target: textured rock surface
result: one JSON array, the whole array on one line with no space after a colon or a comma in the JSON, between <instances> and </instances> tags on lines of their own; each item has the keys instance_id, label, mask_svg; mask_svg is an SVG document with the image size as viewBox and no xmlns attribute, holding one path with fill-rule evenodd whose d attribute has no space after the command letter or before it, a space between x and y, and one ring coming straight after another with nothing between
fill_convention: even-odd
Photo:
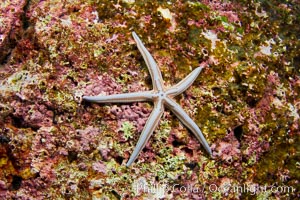
<instances>
[{"instance_id":1,"label":"textured rock surface","mask_svg":"<svg viewBox=\"0 0 300 200\"><path fill-rule=\"evenodd\" d=\"M143 4L133 0L113 1L26 1L17 0L0 2L0 195L0 199L192 199L236 199L267 198L290 199L299 198L300 139L299 134L300 84L299 71L300 59L299 24L300 2L296 0L288 1L223 1L193 1L147 2ZM144 103L120 104L91 104L81 101L82 95L111 94L147 90L151 89L151 80L146 66L131 36L131 31L136 31L159 65L166 83L170 85L179 81L193 69L199 66L205 67L199 77L187 91L176 99L201 128L213 150L213 158L209 158L194 136L169 112L165 113L160 125L132 167L126 169L125 164L130 156L152 108L152 104Z\"/></svg>"},{"instance_id":2,"label":"textured rock surface","mask_svg":"<svg viewBox=\"0 0 300 200\"><path fill-rule=\"evenodd\" d=\"M22 39L22 31L27 25L25 19L25 14L24 9L26 9L27 3L25 0L13 0L9 1L5 1L0 3L0 14L1 12L0 19L0 62L6 62L6 61L14 48L18 40Z\"/></svg>"}]
</instances>

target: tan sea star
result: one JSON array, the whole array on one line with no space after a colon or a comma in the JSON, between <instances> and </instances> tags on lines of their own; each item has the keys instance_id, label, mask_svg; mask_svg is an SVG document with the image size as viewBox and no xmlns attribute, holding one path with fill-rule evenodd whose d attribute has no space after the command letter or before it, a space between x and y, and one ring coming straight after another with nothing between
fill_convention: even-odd
<instances>
[{"instance_id":1,"label":"tan sea star","mask_svg":"<svg viewBox=\"0 0 300 200\"><path fill-rule=\"evenodd\" d=\"M134 150L126 165L126 166L130 166L136 159L143 148L146 144L152 134L158 123L164 111L164 106L165 106L174 113L185 126L192 131L203 146L210 155L212 154L211 150L201 131L197 125L180 106L175 102L174 97L180 94L186 90L194 81L198 76L202 69L203 68L199 67L192 71L190 74L177 84L169 88L165 88L162 77L161 73L156 63L153 58L149 52L145 47L134 31L132 34L137 44L137 46L143 57L149 70L152 79L153 89L150 91L146 91L130 93L107 95L109 96L83 96L83 100L99 103L117 103L145 101L154 101L154 108L141 134L135 149Z\"/></svg>"}]
</instances>

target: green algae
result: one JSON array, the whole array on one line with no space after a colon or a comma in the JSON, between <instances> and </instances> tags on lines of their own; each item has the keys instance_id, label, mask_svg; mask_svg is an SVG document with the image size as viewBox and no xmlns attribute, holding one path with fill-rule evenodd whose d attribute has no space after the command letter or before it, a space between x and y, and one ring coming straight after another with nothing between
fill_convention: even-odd
<instances>
[{"instance_id":1,"label":"green algae","mask_svg":"<svg viewBox=\"0 0 300 200\"><path fill-rule=\"evenodd\" d=\"M299 180L300 176L299 170L297 168L297 163L300 157L299 150L299 137L289 142L284 141L275 143L267 155L265 155L263 159L256 164L257 172L255 179L260 183L268 184L279 183L277 184L286 183L294 184L292 183L296 180ZM293 177L292 180L285 180L284 175L285 174L281 174L286 170L288 170L291 177ZM294 185L298 191L300 189L298 185Z\"/></svg>"},{"instance_id":2,"label":"green algae","mask_svg":"<svg viewBox=\"0 0 300 200\"><path fill-rule=\"evenodd\" d=\"M122 127L120 128L120 132L121 130L124 134L124 138L127 140L131 138L133 138L133 131L134 127L133 124L127 121L126 120L123 124L122 122Z\"/></svg>"}]
</instances>

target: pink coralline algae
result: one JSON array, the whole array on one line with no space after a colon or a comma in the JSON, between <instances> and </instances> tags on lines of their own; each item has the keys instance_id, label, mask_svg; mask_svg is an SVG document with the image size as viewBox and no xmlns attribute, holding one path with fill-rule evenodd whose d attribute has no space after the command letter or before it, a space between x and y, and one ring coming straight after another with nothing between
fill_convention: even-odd
<instances>
[{"instance_id":1,"label":"pink coralline algae","mask_svg":"<svg viewBox=\"0 0 300 200\"><path fill-rule=\"evenodd\" d=\"M148 1L142 4L133 0L113 1L73 1L47 0L40 1L18 0L0 1L0 199L166 199L300 199L299 155L300 83L299 73L300 41L299 1L217 1L213 0L193 1ZM125 165L153 108L152 103L98 104L82 102L82 96L106 95L151 90L151 80L146 66L131 36L132 30L137 33L157 62L167 86L177 83L194 69L200 66L204 67L194 84L183 94L175 98L201 129L213 151L213 156L209 157L195 137L166 109L158 127L133 166L129 169ZM266 187L252 194L248 191L223 191L227 185ZM135 180L145 183L150 191L135 188ZM290 191L280 191L285 185ZM214 185L220 190L210 191ZM170 187L164 190L164 183Z\"/></svg>"},{"instance_id":2,"label":"pink coralline algae","mask_svg":"<svg viewBox=\"0 0 300 200\"><path fill-rule=\"evenodd\" d=\"M0 62L2 62L6 57L6 56L10 54L18 40L21 37L22 33L22 26L23 28L24 24L22 21L22 16L25 14L23 8L25 6L26 2L25 0L13 0L11 1L7 1L1 2L0 11L1 14L0 19Z\"/></svg>"},{"instance_id":3,"label":"pink coralline algae","mask_svg":"<svg viewBox=\"0 0 300 200\"><path fill-rule=\"evenodd\" d=\"M114 114L115 117L114 118L122 120L120 122L122 123L123 120L128 120L133 122L133 123L136 127L138 132L142 131L143 128L149 115L150 115L151 109L144 106L143 107L144 103L137 103L130 106L126 105L118 106L112 106L112 108L110 110L111 113ZM118 125L121 126L121 125L122 124Z\"/></svg>"},{"instance_id":4,"label":"pink coralline algae","mask_svg":"<svg viewBox=\"0 0 300 200\"><path fill-rule=\"evenodd\" d=\"M85 90L86 90L85 95L93 95L110 94L120 92L121 92L121 86L114 81L113 80L110 76L106 74L105 76L94 77L96 78L92 80L90 80L92 84L88 85Z\"/></svg>"},{"instance_id":5,"label":"pink coralline algae","mask_svg":"<svg viewBox=\"0 0 300 200\"><path fill-rule=\"evenodd\" d=\"M132 121L138 132L142 131L147 119L150 114L151 110L150 106L145 106L144 107L145 103L135 103L131 105L113 105L106 111L104 118L107 119L119 119L118 125L119 124L117 129L119 129L124 121L125 120ZM110 77L106 74L107 75L96 77L92 77L94 78L91 82L91 84L86 87L84 94L89 96L98 95L107 95L112 94L121 93L121 85L117 83ZM133 92L138 90L142 86L139 84L129 84L128 87L128 92ZM128 70L127 74L132 75L130 76L136 77L136 72ZM143 86L142 89L146 89Z\"/></svg>"},{"instance_id":6,"label":"pink coralline algae","mask_svg":"<svg viewBox=\"0 0 300 200\"><path fill-rule=\"evenodd\" d=\"M271 113L271 109L275 107L277 97L276 96L276 90L278 85L280 85L278 74L271 72L273 73L269 74L267 78L268 82L263 96L257 104L255 108L253 108L249 109L249 117L246 121L247 127L248 128L250 133L246 136L245 135L244 141L249 143L248 144L248 148L243 152L249 157L255 155L257 156L268 150L269 146L268 142L264 140L258 141L260 140L254 140L254 138L256 138L260 135L262 134L262 129L261 124L265 123L266 117L269 115L273 116L272 115L275 113ZM276 118L274 115L274 120L276 120Z\"/></svg>"},{"instance_id":7,"label":"pink coralline algae","mask_svg":"<svg viewBox=\"0 0 300 200\"><path fill-rule=\"evenodd\" d=\"M92 166L93 170L96 170L94 171L102 173L106 174L106 169L107 171L105 164L104 164L101 162L95 162L97 163L93 163Z\"/></svg>"},{"instance_id":8,"label":"pink coralline algae","mask_svg":"<svg viewBox=\"0 0 300 200\"><path fill-rule=\"evenodd\" d=\"M231 143L225 142L220 142L216 148L215 149L215 156L218 156L223 160L229 163L233 162L234 160L235 159L239 157L240 151L239 142L236 140Z\"/></svg>"},{"instance_id":9,"label":"pink coralline algae","mask_svg":"<svg viewBox=\"0 0 300 200\"><path fill-rule=\"evenodd\" d=\"M22 105L22 103L15 101L14 100L11 104L12 107L16 108L13 114L14 117L19 119L20 123L21 123L25 126L30 126L34 128L38 128L43 126L47 127L52 125L53 116L53 112L47 109L45 105L40 105L36 104L32 105Z\"/></svg>"},{"instance_id":10,"label":"pink coralline algae","mask_svg":"<svg viewBox=\"0 0 300 200\"><path fill-rule=\"evenodd\" d=\"M97 147L96 144L97 144L96 142L99 135L101 134L98 128L88 127L84 130L76 130L76 135L77 133L78 138L80 138L79 146L76 147L75 150L84 151L90 151L92 146L93 147L95 148Z\"/></svg>"}]
</instances>

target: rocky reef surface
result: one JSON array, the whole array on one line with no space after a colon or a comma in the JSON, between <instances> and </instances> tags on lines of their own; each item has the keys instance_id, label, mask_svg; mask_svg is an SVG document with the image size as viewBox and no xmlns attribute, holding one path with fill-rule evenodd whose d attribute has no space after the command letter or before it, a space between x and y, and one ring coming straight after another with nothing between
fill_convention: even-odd
<instances>
[{"instance_id":1,"label":"rocky reef surface","mask_svg":"<svg viewBox=\"0 0 300 200\"><path fill-rule=\"evenodd\" d=\"M291 199L300 198L300 139L299 124L300 94L300 0L281 1L277 0L266 1L262 0L222 1L217 0L189 1L144 1L126 0L115 1L95 0L62 1L56 0L3 0L0 4L0 199L199 199ZM135 163L129 169L125 165L152 110L151 103L109 104L93 104L82 102L82 95L111 94L146 90L151 89L151 77L131 35L132 30L138 34L157 62L167 85L177 83L199 65L204 68L198 78L190 88L176 99L202 130L213 151L213 158L209 157L196 139L170 112L166 111L157 129Z\"/></svg>"}]
</instances>

